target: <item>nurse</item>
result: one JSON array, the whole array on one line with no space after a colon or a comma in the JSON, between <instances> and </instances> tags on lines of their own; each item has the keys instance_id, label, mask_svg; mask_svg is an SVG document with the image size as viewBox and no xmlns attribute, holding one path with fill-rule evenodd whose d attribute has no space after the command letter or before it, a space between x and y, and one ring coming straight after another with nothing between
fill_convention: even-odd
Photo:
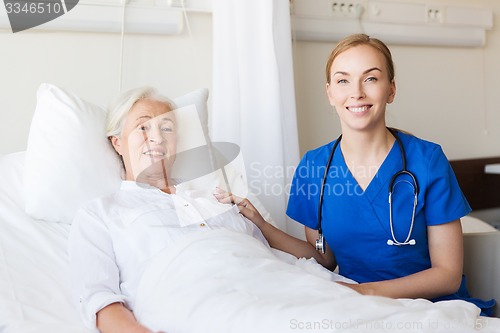
<instances>
[{"instance_id":1,"label":"nurse","mask_svg":"<svg viewBox=\"0 0 500 333\"><path fill-rule=\"evenodd\" d=\"M432 300L463 299L473 302L483 310L483 314L491 314L494 300L486 302L470 298L467 292L463 275L463 245L460 218L468 214L471 209L460 189L449 163L440 146L402 131L388 128L385 120L386 106L394 101L396 90L394 66L390 51L382 41L363 34L357 34L340 41L329 57L326 67L326 92L330 103L338 113L343 135L336 140L306 153L297 167L290 191L287 215L305 226L306 241L299 240L266 223L248 200L218 194L219 199L236 201L242 214L248 217L261 229L271 246L301 257L314 258L322 265L332 270L338 266L340 274L358 282L345 285L363 294L385 296L395 298L424 298ZM317 239L321 238L318 229L322 229L325 242L324 252L316 249ZM407 171L394 178L395 174L404 169L404 159ZM391 187L393 193L390 205L387 197ZM323 187L322 204L318 194Z\"/></svg>"}]
</instances>

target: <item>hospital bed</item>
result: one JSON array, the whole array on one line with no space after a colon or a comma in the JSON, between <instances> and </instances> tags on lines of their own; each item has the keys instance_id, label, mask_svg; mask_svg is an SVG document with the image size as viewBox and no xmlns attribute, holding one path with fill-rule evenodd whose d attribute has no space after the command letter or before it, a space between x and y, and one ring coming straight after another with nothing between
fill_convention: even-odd
<instances>
[{"instance_id":1,"label":"hospital bed","mask_svg":"<svg viewBox=\"0 0 500 333\"><path fill-rule=\"evenodd\" d=\"M79 203L71 203L67 193L74 191L84 192L95 185L101 179L91 180L100 175L85 174L89 165L81 158L92 159L92 163L103 169L117 162L111 157L105 157L106 152L100 149L99 128L92 133L93 137L86 132L79 133L74 127L102 121L102 116L93 106L73 95L49 85L38 91L38 104L32 124L27 150L0 156L0 333L88 333L93 332L81 324L73 298L68 272L68 258L66 252L71 213ZM465 265L469 286L474 296L500 299L498 284L500 277L500 232L486 228L481 221L468 217L464 222L464 228L475 232L465 235ZM340 325L341 331L351 332L377 331L377 326L390 321L393 315L378 317L376 324L368 325L358 317L350 321L349 315L341 314L345 321L327 322L321 319L322 326L313 332L324 332L337 331ZM500 320L495 318L477 318L463 326L455 326L453 332L465 332L480 328L485 332L499 332ZM407 319L424 318L429 313L442 315L444 321L455 310L450 306L447 310L439 308L426 312L427 302L422 300L412 313L412 307L406 308L404 313ZM205 119L206 90L200 90L177 100L178 104L197 104L200 119ZM332 309L332 315L343 307L349 308L350 313L355 315L369 304L360 295L359 302L346 298L341 301L338 310ZM308 322L290 321L286 331L298 331ZM436 332L431 325L408 331ZM477 316L478 313L462 312L470 308L457 307L462 311L459 316ZM72 127L70 132L64 134L64 129L55 127L66 122L65 126ZM74 174L73 166L80 167L80 174ZM289 304L283 304L277 311L286 310ZM89 197L79 196L77 201L86 201ZM235 332L229 327L218 332ZM111 190L116 184L109 182L109 188L102 191ZM387 303L382 297L380 307ZM93 120L88 118L90 114L97 117ZM86 137L85 143L77 142ZM258 332L270 332L272 328ZM246 332L244 327L237 332ZM116 177L108 175L103 171L105 177ZM65 137L69 133L74 137ZM96 194L88 192L88 196ZM57 137L50 137L55 133Z\"/></svg>"},{"instance_id":2,"label":"hospital bed","mask_svg":"<svg viewBox=\"0 0 500 333\"><path fill-rule=\"evenodd\" d=\"M484 222L473 216L469 216L462 220L464 235L464 271L467 277L467 286L471 294L475 297L486 299L493 298L500 301L500 285L499 281L500 275L500 232L489 224ZM485 158L463 159L450 161L461 188L473 210L472 213L500 209L500 175L485 173L485 165L500 163L500 157ZM500 316L500 310L497 304L495 311L495 316Z\"/></svg>"}]
</instances>

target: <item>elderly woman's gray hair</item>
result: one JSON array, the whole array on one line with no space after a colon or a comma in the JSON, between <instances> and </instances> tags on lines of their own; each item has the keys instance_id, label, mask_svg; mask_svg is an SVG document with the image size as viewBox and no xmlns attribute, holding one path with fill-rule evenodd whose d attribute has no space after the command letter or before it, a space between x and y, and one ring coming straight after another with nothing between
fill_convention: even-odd
<instances>
[{"instance_id":1,"label":"elderly woman's gray hair","mask_svg":"<svg viewBox=\"0 0 500 333\"><path fill-rule=\"evenodd\" d=\"M158 91L151 87L141 87L139 88L131 89L119 95L117 99L112 103L108 109L108 112L106 126L106 133L107 137L115 136L120 138L125 118L137 101L145 99L147 100L158 101L164 103L169 106L172 111L176 108L175 103L170 99L158 93Z\"/></svg>"}]
</instances>

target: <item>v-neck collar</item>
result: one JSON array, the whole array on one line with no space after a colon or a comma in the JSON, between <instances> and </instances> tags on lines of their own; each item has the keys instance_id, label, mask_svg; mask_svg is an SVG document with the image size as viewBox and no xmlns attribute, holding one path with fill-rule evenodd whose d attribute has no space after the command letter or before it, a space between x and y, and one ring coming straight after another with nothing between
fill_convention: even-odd
<instances>
[{"instance_id":1,"label":"v-neck collar","mask_svg":"<svg viewBox=\"0 0 500 333\"><path fill-rule=\"evenodd\" d=\"M339 154L334 154L336 155L334 163L341 166L343 170L346 170L345 175L357 188L356 193L361 193L371 202L373 202L380 191L384 189L388 192L388 184L393 175L398 171L397 168L400 164L402 160L402 154L396 141L394 141L393 145L384 160L364 191L363 192L357 181L348 167L343 154L340 143L338 146Z\"/></svg>"}]
</instances>

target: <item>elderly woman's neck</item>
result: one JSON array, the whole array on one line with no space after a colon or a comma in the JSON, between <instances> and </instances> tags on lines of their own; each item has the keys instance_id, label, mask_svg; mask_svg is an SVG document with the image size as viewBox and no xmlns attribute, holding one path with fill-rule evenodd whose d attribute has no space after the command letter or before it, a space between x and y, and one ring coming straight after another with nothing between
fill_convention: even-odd
<instances>
[{"instance_id":1,"label":"elderly woman's neck","mask_svg":"<svg viewBox=\"0 0 500 333\"><path fill-rule=\"evenodd\" d=\"M136 180L136 182L144 183L157 188L166 193L173 194L175 193L175 188L173 183L169 182L169 180L167 177L154 175L140 175Z\"/></svg>"}]
</instances>

